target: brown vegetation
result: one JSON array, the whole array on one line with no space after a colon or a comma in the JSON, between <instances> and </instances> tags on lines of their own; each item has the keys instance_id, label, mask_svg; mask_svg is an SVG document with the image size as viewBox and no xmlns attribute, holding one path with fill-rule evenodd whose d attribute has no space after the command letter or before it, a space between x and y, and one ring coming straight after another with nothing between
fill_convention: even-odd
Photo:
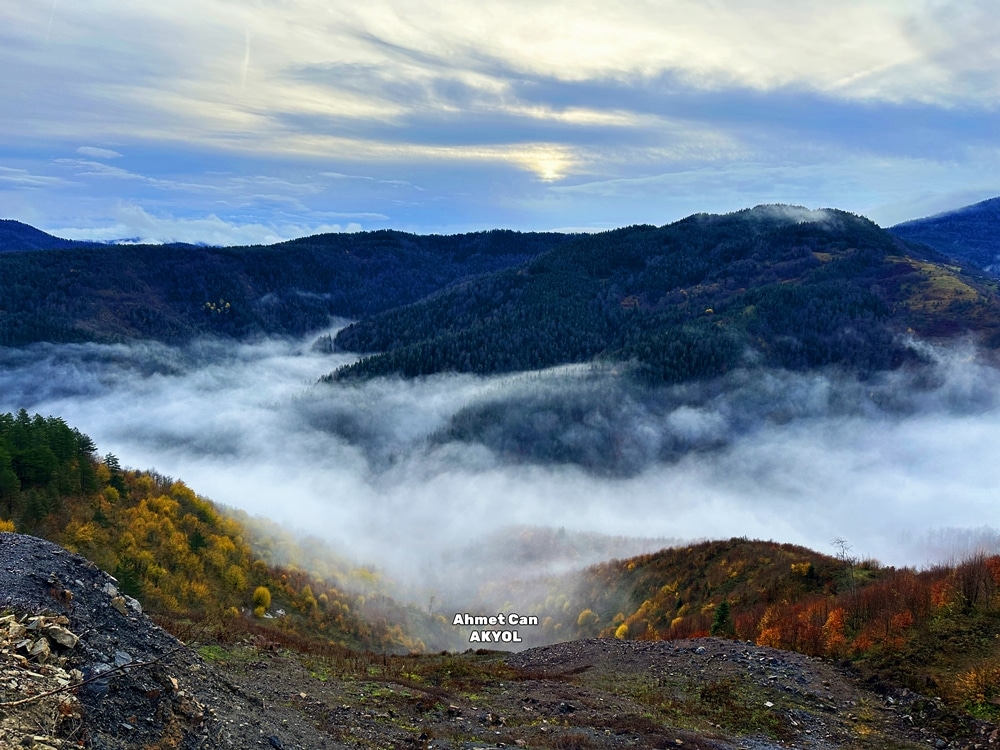
<instances>
[{"instance_id":1,"label":"brown vegetation","mask_svg":"<svg viewBox=\"0 0 1000 750\"><path fill-rule=\"evenodd\" d=\"M600 636L667 641L716 634L814 656L849 661L916 690L938 694L977 715L996 719L1000 709L1000 555L977 554L960 563L921 570L880 566L876 561L855 561L845 554L838 559L793 545L735 539L724 542L709 542L591 567L574 595L563 597L562 607L569 614L580 612L575 622L566 622L557 614L546 619L548 629L574 636L573 624L581 631L596 618L601 624Z\"/></svg>"}]
</instances>

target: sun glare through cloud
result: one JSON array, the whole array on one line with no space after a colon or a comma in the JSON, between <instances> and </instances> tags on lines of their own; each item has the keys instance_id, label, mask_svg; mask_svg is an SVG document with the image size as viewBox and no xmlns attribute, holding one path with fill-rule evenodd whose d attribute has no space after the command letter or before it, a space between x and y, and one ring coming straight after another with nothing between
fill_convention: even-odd
<instances>
[{"instance_id":1,"label":"sun glare through cloud","mask_svg":"<svg viewBox=\"0 0 1000 750\"><path fill-rule=\"evenodd\" d=\"M15 74L0 85L9 116L0 127L8 150L0 149L0 213L22 216L55 233L97 236L116 226L115 207L128 201L150 214L260 227L259 241L270 241L278 224L313 230L326 224L323 211L366 214L361 229L392 227L425 233L506 227L526 230L585 224L665 223L699 210L720 211L770 201L846 208L888 224L994 195L999 152L992 123L1000 91L989 72L998 42L987 4L868 3L716 5L623 3L614 7L556 2L453 9L381 1L364 7L308 1L253 7L226 3L114 6L102 0L8 8L0 63ZM335 183L305 197L282 185L265 194L234 183L218 185L215 175L309 182L322 172L361 173L377 178L360 192ZM115 162L117 172L78 169L73 158ZM601 201L568 190L583 185L604 185ZM615 186L642 183L641 196L622 194ZM803 184L796 177L808 169L820 180Z\"/></svg>"}]
</instances>

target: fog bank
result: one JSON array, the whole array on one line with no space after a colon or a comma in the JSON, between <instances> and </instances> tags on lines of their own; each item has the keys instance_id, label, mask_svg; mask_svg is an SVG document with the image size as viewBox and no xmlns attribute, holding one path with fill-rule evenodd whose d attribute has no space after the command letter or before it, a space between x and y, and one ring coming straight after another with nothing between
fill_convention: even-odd
<instances>
[{"instance_id":1,"label":"fog bank","mask_svg":"<svg viewBox=\"0 0 1000 750\"><path fill-rule=\"evenodd\" d=\"M803 544L830 553L833 537L846 538L856 554L895 564L923 564L977 545L996 545L1000 520L995 498L1000 482L1000 373L977 359L972 349L927 350L938 364L927 370L894 372L863 382L829 373L743 372L713 383L658 389L639 389L619 368L578 366L504 377L445 375L410 381L382 379L364 383L316 385L316 379L352 357L313 352L310 340L268 340L251 343L205 341L179 349L160 345L38 345L22 350L0 350L0 409L61 416L131 468L151 468L182 480L203 496L321 535L355 557L396 575L414 574L440 587L469 575L452 552L509 525L542 526L633 537L708 538L743 536ZM524 577L537 573L524 561Z\"/></svg>"}]
</instances>

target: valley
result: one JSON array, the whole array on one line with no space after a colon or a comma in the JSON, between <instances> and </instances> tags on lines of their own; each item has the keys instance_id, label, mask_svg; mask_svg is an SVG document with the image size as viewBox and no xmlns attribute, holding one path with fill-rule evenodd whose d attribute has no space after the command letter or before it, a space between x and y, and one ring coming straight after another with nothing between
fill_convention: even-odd
<instances>
[{"instance_id":1,"label":"valley","mask_svg":"<svg viewBox=\"0 0 1000 750\"><path fill-rule=\"evenodd\" d=\"M392 741L484 742L492 733L540 747L612 747L673 741L765 748L798 736L820 716L794 700L777 716L735 711L746 691L776 706L776 694L685 660L683 683L623 684L624 651L600 678L544 674L545 649L575 642L589 665L606 649L657 641L688 644L656 654L656 662L696 651L705 636L713 660L738 660L733 644L793 652L843 668L844 705L905 695L939 697L946 725L918 725L951 743L975 736L993 718L1000 578L993 496L1000 479L992 448L1000 441L1000 373L994 364L1000 315L995 276L928 246L905 242L850 213L767 206L723 216L698 215L663 228L635 227L585 237L503 233L424 239L395 233L310 238L271 248L128 248L53 244L16 225L4 234L0 366L0 515L5 530L40 535L94 561L173 634L199 628L200 655L237 683L263 658L282 664L278 689L336 677L356 702L371 686L350 660L367 658L410 727ZM488 686L497 679L532 682L563 705L614 703L629 728L598 711L548 737ZM303 706L294 721L312 722L334 740L378 747L380 712L341 716L348 730L332 729L320 710ZM830 742L866 742L853 710L816 727ZM886 748L923 740L887 718L868 727ZM518 613L517 627L492 627L488 618ZM533 649L523 664L493 649ZM447 686L455 669L469 672L469 684ZM487 649L453 658L414 654ZM466 715L476 731L452 731ZM411 710L424 692L435 702Z\"/></svg>"},{"instance_id":2,"label":"valley","mask_svg":"<svg viewBox=\"0 0 1000 750\"><path fill-rule=\"evenodd\" d=\"M968 2L519 2L152 0L0 3L0 680L0 750L626 750L1000 750L1000 130L1000 31L994 2Z\"/></svg>"}]
</instances>

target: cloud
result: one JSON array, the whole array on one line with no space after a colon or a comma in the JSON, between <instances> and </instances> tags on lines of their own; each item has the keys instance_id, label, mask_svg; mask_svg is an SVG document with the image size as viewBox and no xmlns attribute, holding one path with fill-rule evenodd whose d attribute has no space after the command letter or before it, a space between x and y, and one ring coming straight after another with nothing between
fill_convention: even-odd
<instances>
[{"instance_id":1,"label":"cloud","mask_svg":"<svg viewBox=\"0 0 1000 750\"><path fill-rule=\"evenodd\" d=\"M1000 52L997 45L997 31L995 8L988 0L972 0L964 3L926 3L923 12L914 13L907 17L902 27L903 33L929 67L936 69L938 80L948 80L956 98L974 97L996 105L997 82L995 72L1000 66Z\"/></svg>"},{"instance_id":2,"label":"cloud","mask_svg":"<svg viewBox=\"0 0 1000 750\"><path fill-rule=\"evenodd\" d=\"M660 224L697 212L726 212L747 208L749 196L756 203L778 203L840 208L867 216L883 226L972 203L997 195L1000 189L991 170L1000 165L1000 153L981 152L980 157L961 165L939 163L933 160L866 156L836 152L795 163L760 161L751 158L723 164L705 162L670 166L662 171L572 183L568 181L550 188L551 193L588 208L588 212L618 226L643 221Z\"/></svg>"},{"instance_id":3,"label":"cloud","mask_svg":"<svg viewBox=\"0 0 1000 750\"><path fill-rule=\"evenodd\" d=\"M47 189L67 185L67 181L57 177L36 174L32 174L28 170L4 167L0 167L0 186L34 189L46 188Z\"/></svg>"},{"instance_id":4,"label":"cloud","mask_svg":"<svg viewBox=\"0 0 1000 750\"><path fill-rule=\"evenodd\" d=\"M352 175L335 172L321 172L320 176L333 179L356 180L374 181L374 178L369 176L356 175Z\"/></svg>"},{"instance_id":5,"label":"cloud","mask_svg":"<svg viewBox=\"0 0 1000 750\"><path fill-rule=\"evenodd\" d=\"M114 98L132 105L132 116L97 118L100 124L130 135L138 128L161 137L255 146L289 139L276 118L290 115L379 124L430 111L459 119L476 112L560 119L568 113L555 106L526 109L515 93L520 80L538 77L564 82L606 81L627 89L668 74L692 89L802 90L850 100L955 103L956 90L975 108L998 99L996 83L974 74L989 68L975 52L989 53L992 27L970 12L946 14L950 23L941 24L938 9L854 1L831 5L808 1L790 11L786 4L767 2L750 9L728 3L705 5L677 0L654 7L638 2L619 3L611 13L605 5L559 1L441 9L425 3L377 2L360 7L337 4L321 7L305 1L241 8L217 1L195 7L183 0L166 9L147 3L113 7L99 0L60 8L52 28L57 47L26 44L16 62L47 78L60 70L68 80L52 82L70 90L75 83L94 106ZM41 33L51 19L41 8L21 26ZM596 105L586 118L608 118L617 101ZM125 47L96 41L131 38L138 43Z\"/></svg>"},{"instance_id":6,"label":"cloud","mask_svg":"<svg viewBox=\"0 0 1000 750\"><path fill-rule=\"evenodd\" d=\"M137 205L122 204L114 211L115 223L109 226L97 227L64 227L58 230L58 235L75 239L108 242L121 242L162 244L180 242L221 246L236 245L271 244L314 234L361 231L362 227L359 223L306 225L286 223L277 224L243 223L230 222L212 214L199 218L181 218L170 216L154 216ZM344 214L343 218L359 218L359 214ZM369 218L376 218L378 214L369 214Z\"/></svg>"},{"instance_id":7,"label":"cloud","mask_svg":"<svg viewBox=\"0 0 1000 750\"><path fill-rule=\"evenodd\" d=\"M975 53L981 50L989 60L996 38L995 27L987 22L988 4L976 3L976 12L954 12L955 3L923 4L844 2L834 6L817 2L802 2L793 8L778 2L756 3L752 8L734 3L703 4L679 1L652 5L636 2L617 3L613 13L599 3L510 3L461 11L382 2L369 4L355 11L359 39L421 70L441 60L501 61L522 74L551 76L568 81L648 77L672 70L701 89L735 85L767 91L791 85L851 98L901 100L950 100L954 93L945 89L945 82L987 66ZM975 99L997 101L997 83L981 81ZM966 39L974 40L970 52L960 52ZM478 73L489 66L466 64ZM933 45L922 37L933 35Z\"/></svg>"},{"instance_id":8,"label":"cloud","mask_svg":"<svg viewBox=\"0 0 1000 750\"><path fill-rule=\"evenodd\" d=\"M323 212L324 216L332 218L347 218L373 220L383 221L391 218L384 214L376 212ZM359 231L361 226L357 224L351 224L349 231ZM315 231L311 233L319 233Z\"/></svg>"},{"instance_id":9,"label":"cloud","mask_svg":"<svg viewBox=\"0 0 1000 750\"><path fill-rule=\"evenodd\" d=\"M180 182L173 180L157 178L133 172L126 169L88 160L71 159L59 158L54 163L70 168L77 177L96 177L138 182L151 187L162 190L197 192L211 192L219 189L215 186L203 183Z\"/></svg>"},{"instance_id":10,"label":"cloud","mask_svg":"<svg viewBox=\"0 0 1000 750\"><path fill-rule=\"evenodd\" d=\"M122 157L122 154L113 150L103 148L86 146L83 146L76 149L76 153L90 158L99 159L112 159Z\"/></svg>"},{"instance_id":11,"label":"cloud","mask_svg":"<svg viewBox=\"0 0 1000 750\"><path fill-rule=\"evenodd\" d=\"M762 215L799 224L804 223L814 223L827 224L837 219L831 212L820 209L810 209L800 206L784 204L768 204L756 207Z\"/></svg>"}]
</instances>

